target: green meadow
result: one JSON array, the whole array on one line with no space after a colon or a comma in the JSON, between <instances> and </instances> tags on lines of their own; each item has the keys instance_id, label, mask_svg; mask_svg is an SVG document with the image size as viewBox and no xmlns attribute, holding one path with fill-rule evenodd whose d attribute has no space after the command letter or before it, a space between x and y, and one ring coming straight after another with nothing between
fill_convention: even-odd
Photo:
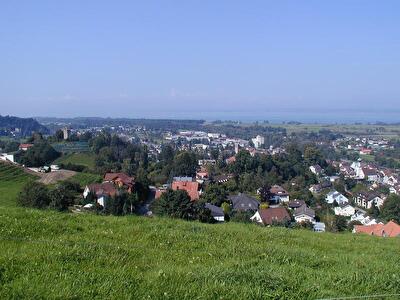
<instances>
[{"instance_id":1,"label":"green meadow","mask_svg":"<svg viewBox=\"0 0 400 300\"><path fill-rule=\"evenodd\" d=\"M89 168L92 169L96 166L95 165L94 155L90 153L71 153L69 154L65 154L56 160L55 159L54 164L62 164L60 163L66 164L70 163L72 164L81 165Z\"/></svg>"},{"instance_id":2,"label":"green meadow","mask_svg":"<svg viewBox=\"0 0 400 300\"><path fill-rule=\"evenodd\" d=\"M29 180L29 176L14 171L1 169L0 179L0 299L86 299L90 298L109 299L312 299L386 294L376 299L398 299L400 292L400 240L378 238L350 234L314 233L310 231L262 227L252 224L229 223L216 225L154 217L150 218L135 216L118 217L87 214L60 213L51 211L20 208L15 205L15 198L23 181ZM18 184L3 184L12 182L16 178Z\"/></svg>"}]
</instances>

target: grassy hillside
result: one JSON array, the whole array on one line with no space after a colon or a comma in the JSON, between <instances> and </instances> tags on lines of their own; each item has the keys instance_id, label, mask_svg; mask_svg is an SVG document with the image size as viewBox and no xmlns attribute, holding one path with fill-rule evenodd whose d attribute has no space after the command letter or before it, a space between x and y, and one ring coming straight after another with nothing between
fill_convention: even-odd
<instances>
[{"instance_id":1,"label":"grassy hillside","mask_svg":"<svg viewBox=\"0 0 400 300\"><path fill-rule=\"evenodd\" d=\"M102 176L95 174L80 172L78 173L69 179L71 181L79 183L82 187L84 187L89 184L93 183L97 183L102 181Z\"/></svg>"},{"instance_id":2,"label":"grassy hillside","mask_svg":"<svg viewBox=\"0 0 400 300\"><path fill-rule=\"evenodd\" d=\"M15 196L21 184L30 177L16 169L8 170L3 167L0 177L1 188L0 193L0 299L74 298L165 299L310 299L362 295L391 294L400 293L400 239L387 239L347 234L319 234L307 231L260 227L252 224L238 224L232 223L211 225L160 218L99 216L86 214L71 214L20 208L15 206ZM396 295L378 299L397 299Z\"/></svg>"},{"instance_id":3,"label":"grassy hillside","mask_svg":"<svg viewBox=\"0 0 400 300\"><path fill-rule=\"evenodd\" d=\"M25 173L22 169L7 163L0 162L0 205L5 206L15 206L15 200L22 186L29 180L36 179L35 176Z\"/></svg>"},{"instance_id":4,"label":"grassy hillside","mask_svg":"<svg viewBox=\"0 0 400 300\"><path fill-rule=\"evenodd\" d=\"M60 163L67 164L69 163L73 164L82 165L92 169L95 167L94 155L89 153L70 153L72 154L67 154L62 156L55 161L53 162L56 164L62 164Z\"/></svg>"}]
</instances>

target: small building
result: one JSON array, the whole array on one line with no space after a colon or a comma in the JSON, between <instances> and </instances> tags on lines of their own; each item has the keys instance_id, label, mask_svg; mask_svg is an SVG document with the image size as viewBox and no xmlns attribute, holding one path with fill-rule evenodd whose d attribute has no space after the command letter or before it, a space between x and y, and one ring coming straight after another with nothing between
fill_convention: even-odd
<instances>
[{"instance_id":1,"label":"small building","mask_svg":"<svg viewBox=\"0 0 400 300\"><path fill-rule=\"evenodd\" d=\"M323 172L323 168L322 170L321 166L317 165L312 165L314 166L310 166L309 168L312 173L318 176L322 174Z\"/></svg>"},{"instance_id":2,"label":"small building","mask_svg":"<svg viewBox=\"0 0 400 300\"><path fill-rule=\"evenodd\" d=\"M297 224L298 223L307 222L314 223L315 221L315 211L307 206L308 205L304 204L303 205L295 209L294 214L294 218Z\"/></svg>"},{"instance_id":3,"label":"small building","mask_svg":"<svg viewBox=\"0 0 400 300\"><path fill-rule=\"evenodd\" d=\"M326 227L325 223L321 222L315 222L313 226L313 231L318 232L325 232L326 228Z\"/></svg>"},{"instance_id":4,"label":"small building","mask_svg":"<svg viewBox=\"0 0 400 300\"><path fill-rule=\"evenodd\" d=\"M252 197L242 193L237 194L239 195L230 196L227 198L231 201L232 205L232 209L238 211L254 211L258 210L260 203L258 200Z\"/></svg>"},{"instance_id":5,"label":"small building","mask_svg":"<svg viewBox=\"0 0 400 300\"><path fill-rule=\"evenodd\" d=\"M179 180L174 180L171 187L173 191L181 190L185 190L188 194L192 201L194 201L198 200L201 193L200 189L200 185L197 181L193 181L191 177L178 177L173 179L181 179ZM186 178L190 178L191 181L186 180Z\"/></svg>"},{"instance_id":6,"label":"small building","mask_svg":"<svg viewBox=\"0 0 400 300\"><path fill-rule=\"evenodd\" d=\"M305 205L305 201L304 200L300 200L296 199L288 202L288 207L291 209L295 209L301 207L303 205Z\"/></svg>"},{"instance_id":7,"label":"small building","mask_svg":"<svg viewBox=\"0 0 400 300\"><path fill-rule=\"evenodd\" d=\"M270 188L270 192L272 196L271 199L271 201L278 204L279 203L285 203L289 202L289 193L279 185L274 185Z\"/></svg>"},{"instance_id":8,"label":"small building","mask_svg":"<svg viewBox=\"0 0 400 300\"><path fill-rule=\"evenodd\" d=\"M335 202L340 205L346 204L350 202L349 201L347 197L335 190L333 190L327 194L325 198L325 199L328 204L332 204Z\"/></svg>"},{"instance_id":9,"label":"small building","mask_svg":"<svg viewBox=\"0 0 400 300\"><path fill-rule=\"evenodd\" d=\"M129 176L129 175L119 172L121 173L106 173L103 180L105 182L109 182L114 184L120 188L125 188L128 192L132 192L134 187L135 182L134 178Z\"/></svg>"},{"instance_id":10,"label":"small building","mask_svg":"<svg viewBox=\"0 0 400 300\"><path fill-rule=\"evenodd\" d=\"M83 193L83 197L86 199L88 197L89 193L93 194L96 199L96 202L100 205L104 207L106 203L107 198L112 197L113 197L117 194L117 190L114 185L115 184L108 182L104 182L106 183L99 183L91 184L86 186Z\"/></svg>"},{"instance_id":11,"label":"small building","mask_svg":"<svg viewBox=\"0 0 400 300\"><path fill-rule=\"evenodd\" d=\"M348 217L350 217L355 214L355 208L349 204L343 204L336 207L334 209L335 216L336 215Z\"/></svg>"},{"instance_id":12,"label":"small building","mask_svg":"<svg viewBox=\"0 0 400 300\"><path fill-rule=\"evenodd\" d=\"M214 205L210 203L206 203L205 206L205 208L209 209L211 212L211 214L216 221L220 222L224 222L224 216L225 216L224 212L222 208Z\"/></svg>"},{"instance_id":13,"label":"small building","mask_svg":"<svg viewBox=\"0 0 400 300\"><path fill-rule=\"evenodd\" d=\"M30 148L34 146L34 144L26 143L21 144L19 146L19 150L24 151L26 151Z\"/></svg>"},{"instance_id":14,"label":"small building","mask_svg":"<svg viewBox=\"0 0 400 300\"><path fill-rule=\"evenodd\" d=\"M256 212L250 219L254 222L256 222L265 225L274 225L283 224L289 222L290 222L291 218L287 210L283 207L274 207L276 208L261 209Z\"/></svg>"},{"instance_id":15,"label":"small building","mask_svg":"<svg viewBox=\"0 0 400 300\"><path fill-rule=\"evenodd\" d=\"M391 221L385 224L363 225L355 225L353 231L353 233L362 233L370 235L378 236L383 237L400 237L400 225L397 224L393 221Z\"/></svg>"},{"instance_id":16,"label":"small building","mask_svg":"<svg viewBox=\"0 0 400 300\"><path fill-rule=\"evenodd\" d=\"M358 192L354 198L354 202L355 202L357 206L367 209L369 209L374 205L378 207L378 208L382 206L384 202L384 199L379 195L375 193L365 192Z\"/></svg>"}]
</instances>

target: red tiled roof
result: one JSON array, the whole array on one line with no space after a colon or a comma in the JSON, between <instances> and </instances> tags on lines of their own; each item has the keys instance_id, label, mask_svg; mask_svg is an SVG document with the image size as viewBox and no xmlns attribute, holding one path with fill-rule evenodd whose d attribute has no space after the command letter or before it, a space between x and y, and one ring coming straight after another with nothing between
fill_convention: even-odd
<instances>
[{"instance_id":1,"label":"red tiled roof","mask_svg":"<svg viewBox=\"0 0 400 300\"><path fill-rule=\"evenodd\" d=\"M363 233L371 235L379 236L392 237L400 237L400 225L397 224L393 221L391 221L386 224L364 225L355 225L354 228L356 233Z\"/></svg>"},{"instance_id":2,"label":"red tiled roof","mask_svg":"<svg viewBox=\"0 0 400 300\"><path fill-rule=\"evenodd\" d=\"M25 144L20 144L19 146L20 150L22 148L29 148L35 145L27 143Z\"/></svg>"},{"instance_id":3,"label":"red tiled roof","mask_svg":"<svg viewBox=\"0 0 400 300\"><path fill-rule=\"evenodd\" d=\"M173 182L172 183L172 189L176 191L177 190L185 190L188 194L193 202L194 201L198 199L199 199L199 184L198 182L188 181L175 181Z\"/></svg>"},{"instance_id":4,"label":"red tiled roof","mask_svg":"<svg viewBox=\"0 0 400 300\"><path fill-rule=\"evenodd\" d=\"M128 174L122 173L106 173L104 177L104 181L113 182L121 182L122 184L127 186L130 187L134 185L134 178L127 175Z\"/></svg>"},{"instance_id":5,"label":"red tiled roof","mask_svg":"<svg viewBox=\"0 0 400 300\"><path fill-rule=\"evenodd\" d=\"M113 184L111 183L104 183L98 184L100 183L96 183L94 184L90 184L88 187L91 193L95 194L97 196L105 195L110 196L115 196L117 192L117 190Z\"/></svg>"},{"instance_id":6,"label":"red tiled roof","mask_svg":"<svg viewBox=\"0 0 400 300\"><path fill-rule=\"evenodd\" d=\"M275 207L277 208L273 208L263 209L259 210L259 214L260 214L263 224L268 225L270 225L274 223L280 223L285 221L289 221L291 219L289 214L285 208L283 207Z\"/></svg>"}]
</instances>

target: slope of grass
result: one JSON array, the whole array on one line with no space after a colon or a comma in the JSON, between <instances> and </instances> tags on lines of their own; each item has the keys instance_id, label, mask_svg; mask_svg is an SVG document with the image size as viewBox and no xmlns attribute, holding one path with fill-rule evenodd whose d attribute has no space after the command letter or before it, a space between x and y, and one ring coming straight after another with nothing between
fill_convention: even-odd
<instances>
[{"instance_id":1,"label":"slope of grass","mask_svg":"<svg viewBox=\"0 0 400 300\"><path fill-rule=\"evenodd\" d=\"M34 176L26 173L20 168L7 163L0 162L0 206L15 206L15 200L20 190L25 183L29 180L38 179Z\"/></svg>"},{"instance_id":2,"label":"slope of grass","mask_svg":"<svg viewBox=\"0 0 400 300\"><path fill-rule=\"evenodd\" d=\"M251 224L239 224L231 223L211 225L160 218L99 216L88 214L72 214L21 208L15 206L15 197L23 183L31 177L15 167L10 169L0 164L0 291L0 299L84 298L153 299L306 299L400 293L400 239L389 239L349 234L319 234L308 231L261 227ZM377 299L397 299L397 295Z\"/></svg>"},{"instance_id":3,"label":"slope of grass","mask_svg":"<svg viewBox=\"0 0 400 300\"><path fill-rule=\"evenodd\" d=\"M70 164L82 165L92 169L95 167L95 159L93 154L89 153L72 153L70 154L66 154L62 156L55 161L53 162L56 164L61 164L61 163L65 164L72 163Z\"/></svg>"},{"instance_id":4,"label":"slope of grass","mask_svg":"<svg viewBox=\"0 0 400 300\"><path fill-rule=\"evenodd\" d=\"M110 217L91 215L63 214L50 211L0 207L0 298L82 298L161 299L303 299L340 296L400 293L400 240L357 236L350 234L317 234L309 231L291 230L280 228L263 228L252 224L246 225L233 223L212 225L159 218L129 217Z\"/></svg>"},{"instance_id":5,"label":"slope of grass","mask_svg":"<svg viewBox=\"0 0 400 300\"><path fill-rule=\"evenodd\" d=\"M82 187L84 187L89 184L93 183L97 183L102 181L102 176L96 174L81 172L79 172L68 180L79 183Z\"/></svg>"}]
</instances>

